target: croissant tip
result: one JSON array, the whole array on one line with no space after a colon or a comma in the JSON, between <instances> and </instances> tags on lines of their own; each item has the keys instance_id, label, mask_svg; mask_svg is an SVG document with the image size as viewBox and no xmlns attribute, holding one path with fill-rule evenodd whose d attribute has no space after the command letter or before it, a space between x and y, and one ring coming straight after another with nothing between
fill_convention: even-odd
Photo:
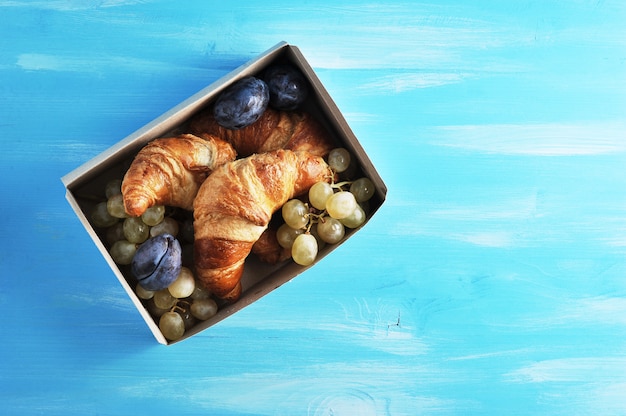
<instances>
[{"instance_id":1,"label":"croissant tip","mask_svg":"<svg viewBox=\"0 0 626 416\"><path fill-rule=\"evenodd\" d=\"M238 282L236 286L229 292L223 296L219 296L220 300L221 300L229 304L235 303L241 296L242 291L242 287L240 282Z\"/></svg>"},{"instance_id":2,"label":"croissant tip","mask_svg":"<svg viewBox=\"0 0 626 416\"><path fill-rule=\"evenodd\" d=\"M141 200L133 199L124 199L124 207L127 214L132 217L138 217L142 215L145 211L147 209L147 205L145 201Z\"/></svg>"}]
</instances>

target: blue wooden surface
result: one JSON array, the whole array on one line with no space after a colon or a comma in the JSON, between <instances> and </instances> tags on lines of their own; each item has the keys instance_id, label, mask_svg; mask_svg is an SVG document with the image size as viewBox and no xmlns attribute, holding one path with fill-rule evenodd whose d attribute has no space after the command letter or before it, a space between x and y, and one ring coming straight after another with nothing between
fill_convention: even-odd
<instances>
[{"instance_id":1,"label":"blue wooden surface","mask_svg":"<svg viewBox=\"0 0 626 416\"><path fill-rule=\"evenodd\" d=\"M212 414L217 415L366 415L547 414L551 415L626 414L626 71L626 3L616 0L382 2L308 1L237 2L101 0L0 0L0 84L1 268L0 414L14 415ZM158 345L66 202L61 177L198 90L283 39L299 46L336 102L389 188L387 203L363 230L315 267L273 293L200 335L171 347Z\"/></svg>"}]
</instances>

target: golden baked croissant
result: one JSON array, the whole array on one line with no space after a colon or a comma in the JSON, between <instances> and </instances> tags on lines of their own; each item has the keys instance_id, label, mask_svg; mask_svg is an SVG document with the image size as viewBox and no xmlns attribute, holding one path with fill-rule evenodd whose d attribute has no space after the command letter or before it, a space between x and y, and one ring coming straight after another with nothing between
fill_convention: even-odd
<instances>
[{"instance_id":1,"label":"golden baked croissant","mask_svg":"<svg viewBox=\"0 0 626 416\"><path fill-rule=\"evenodd\" d=\"M246 157L255 153L263 153L280 149L286 149L296 151L306 151L318 156L324 156L334 147L332 139L326 129L308 113L301 112L278 111L268 107L258 120L252 124L239 130L233 130L225 128L219 125L213 116L212 108L210 107L192 118L189 125L190 132L196 134L211 134L219 137L231 143L240 157Z\"/></svg>"},{"instance_id":2,"label":"golden baked croissant","mask_svg":"<svg viewBox=\"0 0 626 416\"><path fill-rule=\"evenodd\" d=\"M307 152L293 152L286 149L272 152L257 154L225 164L214 170L201 186L194 202L194 259L196 276L211 293L226 301L234 301L239 298L242 290L240 280L243 272L245 259L251 251L253 245L267 228L273 214L288 200L307 191L314 183L321 181L330 181L332 173L324 160Z\"/></svg>"},{"instance_id":3,"label":"golden baked croissant","mask_svg":"<svg viewBox=\"0 0 626 416\"><path fill-rule=\"evenodd\" d=\"M133 216L140 216L145 210L154 205L168 205L190 210L193 206L193 201L201 184L211 171L220 165L235 159L236 153L230 144L214 136L206 135L200 137L189 134L184 134L179 136L155 139L142 148L135 157L123 179L121 187L126 214Z\"/></svg>"}]
</instances>

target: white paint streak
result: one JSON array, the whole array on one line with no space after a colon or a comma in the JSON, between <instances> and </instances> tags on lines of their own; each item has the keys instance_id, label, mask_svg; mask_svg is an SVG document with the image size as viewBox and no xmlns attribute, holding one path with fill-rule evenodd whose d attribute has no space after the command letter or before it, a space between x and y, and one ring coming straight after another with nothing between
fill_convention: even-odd
<instances>
[{"instance_id":1,"label":"white paint streak","mask_svg":"<svg viewBox=\"0 0 626 416\"><path fill-rule=\"evenodd\" d=\"M52 55L40 54L20 54L17 60L16 65L23 69L30 70L50 70L57 71L62 70L65 65L61 59L57 57Z\"/></svg>"},{"instance_id":2,"label":"white paint streak","mask_svg":"<svg viewBox=\"0 0 626 416\"><path fill-rule=\"evenodd\" d=\"M479 221L483 220L487 221L492 220L524 220L541 216L538 210L538 201L537 192L532 192L529 196L510 198L502 198L498 200L491 199L483 204L464 205L460 206L452 205L447 205L443 207L429 210L424 214L429 218L449 221L470 220Z\"/></svg>"},{"instance_id":3,"label":"white paint streak","mask_svg":"<svg viewBox=\"0 0 626 416\"><path fill-rule=\"evenodd\" d=\"M395 74L384 76L375 81L370 82L359 86L359 90L365 90L369 92L379 92L389 94L395 94L416 89L435 87L451 84L459 83L476 75L469 74L453 73L444 73L421 73Z\"/></svg>"},{"instance_id":4,"label":"white paint streak","mask_svg":"<svg viewBox=\"0 0 626 416\"><path fill-rule=\"evenodd\" d=\"M443 126L436 129L437 140L432 141L432 145L451 147L484 153L513 155L549 156L593 155L613 153L620 153L626 151L626 142L625 138L626 124L622 122L609 121L605 123L582 123L578 124L556 123L534 124L506 124Z\"/></svg>"},{"instance_id":5,"label":"white paint streak","mask_svg":"<svg viewBox=\"0 0 626 416\"><path fill-rule=\"evenodd\" d=\"M541 207L537 191L531 190L527 196L515 197L503 197L497 198L494 194L484 199L484 203L477 204L473 203L465 205L447 204L427 206L419 209L419 215L415 216L416 207L411 207L412 213L404 219L392 233L399 235L418 235L433 236L449 240L458 241L484 247L509 247L522 245L525 239L529 238L525 230L533 221L546 215L545 207ZM517 224L524 224L523 228Z\"/></svg>"},{"instance_id":6,"label":"white paint streak","mask_svg":"<svg viewBox=\"0 0 626 416\"><path fill-rule=\"evenodd\" d=\"M512 232L502 231L481 232L477 231L478 232L456 233L452 233L447 236L451 239L468 243L479 246L490 247L499 247L501 248L513 246L515 241L515 236Z\"/></svg>"},{"instance_id":7,"label":"white paint streak","mask_svg":"<svg viewBox=\"0 0 626 416\"><path fill-rule=\"evenodd\" d=\"M105 148L101 145L95 145L87 142L83 142L76 140L71 140L64 142L50 143L49 147L50 151L49 156L52 155L66 161L72 160L81 161L87 160L105 150Z\"/></svg>"},{"instance_id":8,"label":"white paint streak","mask_svg":"<svg viewBox=\"0 0 626 416\"><path fill-rule=\"evenodd\" d=\"M24 0L26 1L8 0L0 1L0 7L29 7L29 8L54 10L63 12L101 8L125 6L140 4L147 2L144 0L101 0L95 1L73 0L56 0L36 1Z\"/></svg>"},{"instance_id":9,"label":"white paint streak","mask_svg":"<svg viewBox=\"0 0 626 416\"><path fill-rule=\"evenodd\" d=\"M598 413L598 409L602 409L603 414L626 415L626 400L624 400L626 389L626 382L615 382L591 389L588 393L588 398L589 410L588 414Z\"/></svg>"},{"instance_id":10,"label":"white paint streak","mask_svg":"<svg viewBox=\"0 0 626 416\"><path fill-rule=\"evenodd\" d=\"M579 325L583 324L590 325L616 325L626 326L626 299L617 297L592 297L588 298L562 301L553 313L520 321L529 327L549 327Z\"/></svg>"},{"instance_id":11,"label":"white paint streak","mask_svg":"<svg viewBox=\"0 0 626 416\"><path fill-rule=\"evenodd\" d=\"M559 382L586 382L590 380L609 382L626 379L626 358L622 357L584 357L580 358L566 358L540 361L505 374L505 378L514 383L536 383Z\"/></svg>"},{"instance_id":12,"label":"white paint streak","mask_svg":"<svg viewBox=\"0 0 626 416\"><path fill-rule=\"evenodd\" d=\"M370 124L379 123L385 120L385 117L379 114L350 112L348 113L343 113L343 115L349 124L358 124L356 125L365 124Z\"/></svg>"},{"instance_id":13,"label":"white paint streak","mask_svg":"<svg viewBox=\"0 0 626 416\"><path fill-rule=\"evenodd\" d=\"M383 362L335 362L311 367L294 368L288 374L269 372L251 372L229 376L209 375L207 377L188 379L182 392L184 401L195 407L205 408L212 411L221 410L262 415L287 415L302 414L310 416L327 415L375 415L418 414L435 411L451 411L459 408L459 403L453 400L419 394L421 383L455 381L455 374L448 372L444 373L433 367L389 365ZM160 390L159 385L168 384L168 379L149 382L143 380L121 388L119 392L122 396L149 399L158 397ZM399 383L404 383L404 388L399 388Z\"/></svg>"},{"instance_id":14,"label":"white paint streak","mask_svg":"<svg viewBox=\"0 0 626 416\"><path fill-rule=\"evenodd\" d=\"M238 11L240 25L234 30L215 31L212 24L168 26L171 34L185 33L183 41L192 48L206 51L208 39L212 39L211 52L232 51L234 34L240 42L244 39L247 46L262 50L275 43L277 39L286 39L300 46L312 67L330 69L394 69L409 68L430 72L419 79L399 80L394 82L402 88L418 85L438 85L442 82L456 82L456 71L465 72L489 73L493 71L519 72L529 69L507 60L495 60L484 52L509 46L528 45L534 42L534 32L488 18L470 18L466 7L425 3L388 4L366 3L357 7L325 5L316 7L304 6L287 10L266 5L241 7ZM245 25L246 21L265 21L265 31L259 32L255 24ZM232 15L225 15L226 21L230 22ZM391 80L380 80L385 84Z\"/></svg>"},{"instance_id":15,"label":"white paint streak","mask_svg":"<svg viewBox=\"0 0 626 416\"><path fill-rule=\"evenodd\" d=\"M62 302L65 308L71 305L81 309L93 306L103 306L107 308L112 308L125 311L134 311L134 306L128 297L120 294L119 289L115 287L107 288L103 288L101 287L97 294L93 293L87 293L87 290L82 292L78 291L64 295L62 298Z\"/></svg>"},{"instance_id":16,"label":"white paint streak","mask_svg":"<svg viewBox=\"0 0 626 416\"><path fill-rule=\"evenodd\" d=\"M316 50L316 54L311 56L310 61L314 67L329 69L356 69L409 68L470 71L484 71L488 66L464 59L461 52L462 45L467 45L468 50L476 49L480 50L496 42L502 42L495 33L491 34L478 28L466 30L452 29L448 30L438 27L405 28L401 29L379 26L374 29L380 33L373 36L370 30L362 33L363 27L349 26L354 31L341 35L347 39L335 48L320 51L317 43L308 45L305 38L300 42L302 48ZM390 35L394 42L389 43ZM330 38L328 43L335 43ZM365 43L361 39L368 39ZM394 31L398 34L391 35Z\"/></svg>"},{"instance_id":17,"label":"white paint streak","mask_svg":"<svg viewBox=\"0 0 626 416\"><path fill-rule=\"evenodd\" d=\"M586 415L591 414L610 414L621 415L626 413L626 402L623 395L626 390L626 357L573 357L539 361L504 374L504 381L515 384L540 384L545 392L541 395L543 400L550 403L560 403L566 414ZM553 391L553 386L557 386L557 391Z\"/></svg>"},{"instance_id":18,"label":"white paint streak","mask_svg":"<svg viewBox=\"0 0 626 416\"><path fill-rule=\"evenodd\" d=\"M448 361L469 361L476 360L489 359L494 357L511 356L523 356L533 351L527 348L523 348L521 349L499 351L468 355L456 357L452 357L448 358Z\"/></svg>"},{"instance_id":19,"label":"white paint streak","mask_svg":"<svg viewBox=\"0 0 626 416\"><path fill-rule=\"evenodd\" d=\"M614 247L626 247L626 228L624 225L624 218L619 218L612 229L617 235L613 236L609 236L604 239L605 243L609 246ZM626 212L626 207L624 211Z\"/></svg>"},{"instance_id":20,"label":"white paint streak","mask_svg":"<svg viewBox=\"0 0 626 416\"><path fill-rule=\"evenodd\" d=\"M402 312L409 316L408 311L404 311L394 303L387 303L381 300L372 306L364 299L355 299L354 305L342 305L347 323L329 325L325 323L323 327L338 334L345 334L360 345L365 346L396 355L407 356L412 356L425 354L427 350L426 344L418 338L415 331L406 318L402 322Z\"/></svg>"},{"instance_id":21,"label":"white paint streak","mask_svg":"<svg viewBox=\"0 0 626 416\"><path fill-rule=\"evenodd\" d=\"M134 70L144 72L170 71L176 69L175 65L167 63L130 57L112 56L104 56L100 55L94 56L61 56L37 53L26 53L18 55L16 65L24 70L37 71L86 72L87 73L115 69Z\"/></svg>"},{"instance_id":22,"label":"white paint streak","mask_svg":"<svg viewBox=\"0 0 626 416\"><path fill-rule=\"evenodd\" d=\"M86 142L81 142L77 140L69 139L64 142L46 142L37 147L30 146L28 142L23 142L17 143L4 153L5 159L17 159L22 158L27 154L30 161L39 159L52 160L61 160L65 162L75 161L81 163L100 153L106 149L106 145L98 145Z\"/></svg>"},{"instance_id":23,"label":"white paint streak","mask_svg":"<svg viewBox=\"0 0 626 416\"><path fill-rule=\"evenodd\" d=\"M403 320L402 315L409 317L411 313L393 302L387 303L380 299L373 306L363 299L355 299L354 303L348 305L344 304L340 305L344 315L344 319L340 321L333 321L329 319L311 319L308 313L304 316L298 316L294 310L286 320L278 319L274 316L265 318L261 316L263 310L257 310L253 324L255 330L290 331L300 330L304 327L307 331L316 332L332 333L334 337L357 345L399 356L416 356L426 354L427 346L417 335L416 329L412 326L408 317ZM248 322L238 321L245 324Z\"/></svg>"}]
</instances>

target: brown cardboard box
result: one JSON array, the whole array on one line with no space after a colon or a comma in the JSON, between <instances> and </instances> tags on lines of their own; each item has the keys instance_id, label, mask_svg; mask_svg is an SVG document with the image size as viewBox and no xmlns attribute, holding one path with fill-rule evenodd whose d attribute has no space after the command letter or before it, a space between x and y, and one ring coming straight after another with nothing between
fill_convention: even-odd
<instances>
[{"instance_id":1,"label":"brown cardboard box","mask_svg":"<svg viewBox=\"0 0 626 416\"><path fill-rule=\"evenodd\" d=\"M128 270L115 264L108 252L102 231L90 225L89 214L96 202L86 195L103 195L105 185L109 180L122 177L130 162L139 150L152 139L185 132L185 123L194 114L216 98L220 92L234 82L246 76L258 74L271 63L288 62L300 68L310 82L312 90L304 107L327 127L337 141L338 146L346 147L359 164L362 174L373 181L377 189L376 194L370 203L369 219L380 208L386 197L386 187L335 104L299 50L294 46L281 42L259 56L229 73L122 140L91 160L64 176L62 180L66 188L66 197L70 204L151 330L158 342L168 345L174 343L166 340L159 329L158 324L134 292ZM272 291L321 260L340 244L327 245L321 250L315 263L307 267L300 266L291 261L272 266L260 262L252 255L248 257L242 282L243 286L243 295L236 303L222 307L214 317L188 330L180 341L208 328ZM351 238L359 229L347 230L344 239Z\"/></svg>"}]
</instances>

